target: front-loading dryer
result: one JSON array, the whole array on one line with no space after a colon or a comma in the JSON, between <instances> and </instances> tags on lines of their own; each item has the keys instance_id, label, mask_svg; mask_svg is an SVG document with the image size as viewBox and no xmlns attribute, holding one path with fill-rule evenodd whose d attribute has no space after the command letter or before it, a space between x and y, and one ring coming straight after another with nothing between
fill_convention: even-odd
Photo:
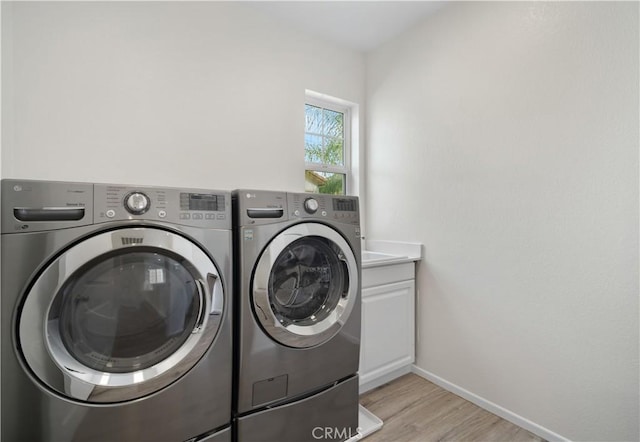
<instances>
[{"instance_id":1,"label":"front-loading dryer","mask_svg":"<svg viewBox=\"0 0 640 442\"><path fill-rule=\"evenodd\" d=\"M2 441L21 441L227 441L231 440L232 358L232 243L230 194L219 191L81 183L2 180L2 298L1 302L2 400Z\"/></svg>"},{"instance_id":2,"label":"front-loading dryer","mask_svg":"<svg viewBox=\"0 0 640 442\"><path fill-rule=\"evenodd\" d=\"M356 435L358 420L358 373L361 322L360 287L360 235L358 197L246 190L232 192L233 200L236 252L236 393L235 402L237 441L299 441L323 439L340 440Z\"/></svg>"}]
</instances>

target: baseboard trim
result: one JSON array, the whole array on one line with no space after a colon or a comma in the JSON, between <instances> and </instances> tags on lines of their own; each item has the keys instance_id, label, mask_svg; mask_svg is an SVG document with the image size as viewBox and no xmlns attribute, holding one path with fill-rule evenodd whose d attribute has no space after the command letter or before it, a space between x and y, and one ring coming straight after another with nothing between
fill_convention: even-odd
<instances>
[{"instance_id":1,"label":"baseboard trim","mask_svg":"<svg viewBox=\"0 0 640 442\"><path fill-rule=\"evenodd\" d=\"M559 442L568 442L568 439L548 429L502 407L471 392L436 375L421 368L413 365L411 371L417 375L422 377L430 381L446 390L459 396L490 412L523 428L543 438L548 441Z\"/></svg>"},{"instance_id":2,"label":"baseboard trim","mask_svg":"<svg viewBox=\"0 0 640 442\"><path fill-rule=\"evenodd\" d=\"M367 381L365 376L360 376L360 388L359 393L362 394L368 391L378 387L391 381L408 373L412 372L413 366L414 365L410 364L394 370L390 372L380 375L373 379Z\"/></svg>"}]
</instances>

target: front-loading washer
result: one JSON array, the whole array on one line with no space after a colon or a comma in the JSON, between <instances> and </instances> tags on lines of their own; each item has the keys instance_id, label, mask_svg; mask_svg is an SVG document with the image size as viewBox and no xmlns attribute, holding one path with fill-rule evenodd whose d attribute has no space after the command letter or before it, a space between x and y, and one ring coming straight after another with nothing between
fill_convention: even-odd
<instances>
[{"instance_id":1,"label":"front-loading washer","mask_svg":"<svg viewBox=\"0 0 640 442\"><path fill-rule=\"evenodd\" d=\"M311 441L319 439L343 440L356 435L358 420L358 372L361 322L360 267L361 252L358 201L358 197L249 190L238 190L232 192L236 249L235 343L236 349L236 391L234 399L235 426L238 442L271 441Z\"/></svg>"},{"instance_id":2,"label":"front-loading washer","mask_svg":"<svg viewBox=\"0 0 640 442\"><path fill-rule=\"evenodd\" d=\"M230 193L219 191L82 183L11 180L2 180L1 267L2 441L230 441L232 386L232 243Z\"/></svg>"}]
</instances>

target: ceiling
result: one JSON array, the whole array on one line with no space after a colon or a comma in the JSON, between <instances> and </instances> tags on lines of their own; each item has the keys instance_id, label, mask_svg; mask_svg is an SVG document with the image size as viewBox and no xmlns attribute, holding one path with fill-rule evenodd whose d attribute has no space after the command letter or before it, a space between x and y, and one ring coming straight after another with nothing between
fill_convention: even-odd
<instances>
[{"instance_id":1,"label":"ceiling","mask_svg":"<svg viewBox=\"0 0 640 442\"><path fill-rule=\"evenodd\" d=\"M352 49L365 52L372 50L401 33L444 5L446 1L252 1L243 3L285 23L330 41L344 45Z\"/></svg>"}]
</instances>

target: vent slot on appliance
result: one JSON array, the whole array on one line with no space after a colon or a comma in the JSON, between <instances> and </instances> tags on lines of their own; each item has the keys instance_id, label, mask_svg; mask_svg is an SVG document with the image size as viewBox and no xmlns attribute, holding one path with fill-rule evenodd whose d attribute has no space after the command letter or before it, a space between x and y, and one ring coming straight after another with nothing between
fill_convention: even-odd
<instances>
[{"instance_id":1,"label":"vent slot on appliance","mask_svg":"<svg viewBox=\"0 0 640 442\"><path fill-rule=\"evenodd\" d=\"M122 245L129 245L142 244L143 242L143 238L133 237L123 237L122 239L121 237Z\"/></svg>"}]
</instances>

